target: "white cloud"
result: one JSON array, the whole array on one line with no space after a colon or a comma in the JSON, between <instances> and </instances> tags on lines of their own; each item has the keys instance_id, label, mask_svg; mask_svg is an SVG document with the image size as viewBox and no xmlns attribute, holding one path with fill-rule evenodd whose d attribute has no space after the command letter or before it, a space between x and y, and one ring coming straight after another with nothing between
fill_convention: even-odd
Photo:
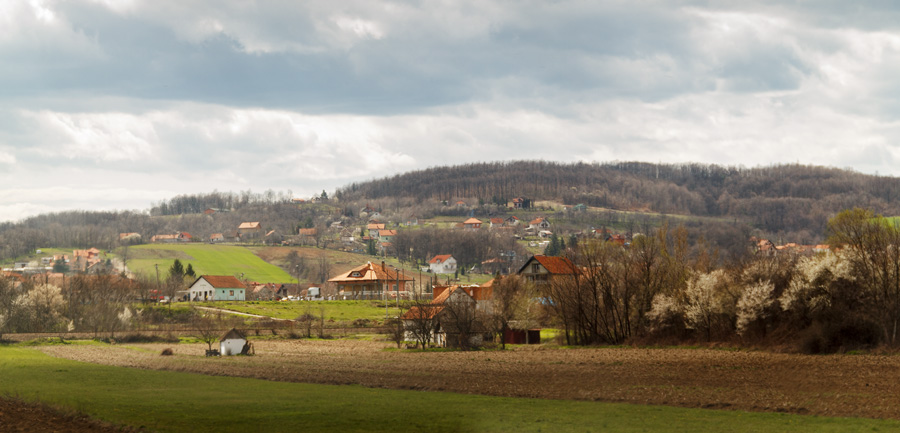
<instances>
[{"instance_id":1,"label":"white cloud","mask_svg":"<svg viewBox=\"0 0 900 433\"><path fill-rule=\"evenodd\" d=\"M44 111L39 112L24 112L23 116L32 118L48 137L47 142L37 151L46 155L61 156L71 159L90 159L100 161L145 161L153 156L152 149L158 141L152 119L121 113L78 113L74 114Z\"/></svg>"}]
</instances>

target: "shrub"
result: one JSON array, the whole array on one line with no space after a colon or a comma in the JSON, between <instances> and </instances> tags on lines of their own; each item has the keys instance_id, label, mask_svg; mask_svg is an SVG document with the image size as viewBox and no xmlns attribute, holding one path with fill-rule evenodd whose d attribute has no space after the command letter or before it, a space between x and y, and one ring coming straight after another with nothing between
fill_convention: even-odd
<instances>
[{"instance_id":1,"label":"shrub","mask_svg":"<svg viewBox=\"0 0 900 433\"><path fill-rule=\"evenodd\" d=\"M173 349L169 348L165 348L161 353L161 356L170 356L174 355L174 353Z\"/></svg>"}]
</instances>

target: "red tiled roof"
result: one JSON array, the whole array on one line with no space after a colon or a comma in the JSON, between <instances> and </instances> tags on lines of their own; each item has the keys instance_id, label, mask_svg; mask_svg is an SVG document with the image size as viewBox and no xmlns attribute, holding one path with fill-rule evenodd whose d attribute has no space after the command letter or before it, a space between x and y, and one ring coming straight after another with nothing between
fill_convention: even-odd
<instances>
[{"instance_id":1,"label":"red tiled roof","mask_svg":"<svg viewBox=\"0 0 900 433\"><path fill-rule=\"evenodd\" d=\"M314 236L318 233L317 232L316 228L303 228L299 229L299 235L310 236Z\"/></svg>"},{"instance_id":2,"label":"red tiled roof","mask_svg":"<svg viewBox=\"0 0 900 433\"><path fill-rule=\"evenodd\" d=\"M245 288L244 284L234 276L224 276L202 275L198 279L202 278L215 288Z\"/></svg>"},{"instance_id":3,"label":"red tiled roof","mask_svg":"<svg viewBox=\"0 0 900 433\"><path fill-rule=\"evenodd\" d=\"M544 218L542 217L538 217L530 222L530 225L537 225L544 221Z\"/></svg>"},{"instance_id":4,"label":"red tiled roof","mask_svg":"<svg viewBox=\"0 0 900 433\"><path fill-rule=\"evenodd\" d=\"M452 255L448 254L444 255L438 255L434 256L430 261L429 259L429 263L442 263L452 257Z\"/></svg>"},{"instance_id":5,"label":"red tiled roof","mask_svg":"<svg viewBox=\"0 0 900 433\"><path fill-rule=\"evenodd\" d=\"M564 257L560 257L540 255L536 255L532 257L541 264L550 274L573 274L577 271L575 265L568 259Z\"/></svg>"},{"instance_id":6,"label":"red tiled roof","mask_svg":"<svg viewBox=\"0 0 900 433\"><path fill-rule=\"evenodd\" d=\"M396 236L397 232L397 230L393 230L385 229L383 230L379 230L379 236L383 237L388 236Z\"/></svg>"},{"instance_id":7,"label":"red tiled roof","mask_svg":"<svg viewBox=\"0 0 900 433\"><path fill-rule=\"evenodd\" d=\"M490 218L490 223L493 224L502 224L506 221L502 218Z\"/></svg>"}]
</instances>

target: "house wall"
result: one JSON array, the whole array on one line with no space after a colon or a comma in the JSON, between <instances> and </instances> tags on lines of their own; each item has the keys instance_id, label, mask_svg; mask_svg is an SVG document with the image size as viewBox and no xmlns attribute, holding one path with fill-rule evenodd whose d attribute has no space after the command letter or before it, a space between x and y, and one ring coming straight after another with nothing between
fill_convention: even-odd
<instances>
[{"instance_id":1,"label":"house wall","mask_svg":"<svg viewBox=\"0 0 900 433\"><path fill-rule=\"evenodd\" d=\"M216 288L214 298L213 300L218 301L240 301L245 300L245 290L240 288Z\"/></svg>"},{"instance_id":2,"label":"house wall","mask_svg":"<svg viewBox=\"0 0 900 433\"><path fill-rule=\"evenodd\" d=\"M455 258L451 258L447 260L442 263L431 263L430 268L433 273L452 273L456 272L457 268L457 263Z\"/></svg>"},{"instance_id":3,"label":"house wall","mask_svg":"<svg viewBox=\"0 0 900 433\"><path fill-rule=\"evenodd\" d=\"M189 290L189 298L191 301L195 300L202 301L213 300L215 293L215 288L204 279L199 279Z\"/></svg>"},{"instance_id":4,"label":"house wall","mask_svg":"<svg viewBox=\"0 0 900 433\"><path fill-rule=\"evenodd\" d=\"M242 339L228 339L220 342L220 355L225 356L237 355L241 353L242 349L246 342L246 340Z\"/></svg>"}]
</instances>

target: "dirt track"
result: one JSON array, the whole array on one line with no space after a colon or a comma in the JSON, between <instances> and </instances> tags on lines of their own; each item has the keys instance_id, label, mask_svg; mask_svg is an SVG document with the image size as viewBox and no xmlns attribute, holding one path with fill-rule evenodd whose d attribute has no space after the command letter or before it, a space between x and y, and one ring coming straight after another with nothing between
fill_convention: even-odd
<instances>
[{"instance_id":1,"label":"dirt track","mask_svg":"<svg viewBox=\"0 0 900 433\"><path fill-rule=\"evenodd\" d=\"M900 356L850 355L815 356L738 351L674 349L549 349L541 347L522 347L512 351L450 352L416 352L384 351L385 343L343 340L331 341L255 341L257 356L235 358L226 364L219 359L203 357L205 345L139 345L156 353L129 349L125 346L47 346L39 349L54 356L113 365L260 378L274 380L334 384L359 384L371 387L459 392L504 396L588 400L759 411L772 411L831 416L852 416L900 419ZM177 356L165 357L157 355L164 347L173 347Z\"/></svg>"}]
</instances>

